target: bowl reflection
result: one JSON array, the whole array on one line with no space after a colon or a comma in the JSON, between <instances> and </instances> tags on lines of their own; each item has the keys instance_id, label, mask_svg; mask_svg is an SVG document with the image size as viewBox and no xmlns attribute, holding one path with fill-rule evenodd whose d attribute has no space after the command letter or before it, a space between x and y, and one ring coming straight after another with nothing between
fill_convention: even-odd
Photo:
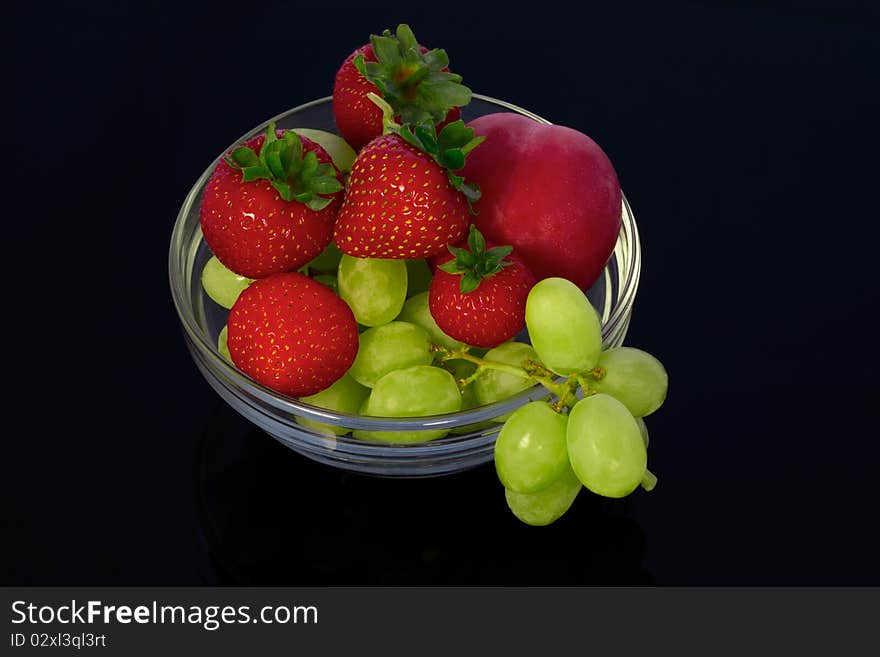
<instances>
[{"instance_id":1,"label":"bowl reflection","mask_svg":"<svg viewBox=\"0 0 880 657\"><path fill-rule=\"evenodd\" d=\"M541 528L524 526L507 509L502 488L490 464L445 478L393 480L339 470L302 457L271 440L225 404L219 404L207 422L200 446L197 468L197 500L201 543L212 557L212 585L584 585L599 584L650 585L654 580L644 566L645 536L632 516L630 500L607 500L583 490L573 508L554 524Z\"/></svg>"}]
</instances>

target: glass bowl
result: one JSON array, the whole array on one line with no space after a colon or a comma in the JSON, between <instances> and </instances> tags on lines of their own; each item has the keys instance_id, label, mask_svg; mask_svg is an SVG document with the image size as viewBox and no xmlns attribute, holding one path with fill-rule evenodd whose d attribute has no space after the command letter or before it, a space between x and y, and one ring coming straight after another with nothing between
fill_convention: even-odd
<instances>
[{"instance_id":1,"label":"glass bowl","mask_svg":"<svg viewBox=\"0 0 880 657\"><path fill-rule=\"evenodd\" d=\"M169 275L171 291L189 352L205 380L236 411L271 436L302 455L339 468L386 477L418 477L450 474L491 461L500 423L493 421L530 401L549 397L548 391L539 384L503 401L451 414L428 417L382 418L338 413L315 407L278 393L252 380L220 355L217 347L218 335L225 324L227 312L204 293L200 281L201 270L212 254L203 239L199 218L199 206L205 184L220 158L232 147L264 131L271 120L281 129L310 128L336 133L330 96L291 109L257 126L217 154L186 196L173 229L169 254ZM627 331L639 280L641 259L639 238L633 214L624 195L622 206L622 226L615 250L599 281L586 293L601 317L605 346L621 346ZM363 441L348 435L329 435L299 424L298 419L310 420L340 428L388 432L422 430L449 430L444 437L421 443L380 443ZM465 122L489 113L504 111L515 112L549 125L547 120L508 103L474 93L472 102L461 111ZM528 343L527 331L517 338Z\"/></svg>"}]
</instances>

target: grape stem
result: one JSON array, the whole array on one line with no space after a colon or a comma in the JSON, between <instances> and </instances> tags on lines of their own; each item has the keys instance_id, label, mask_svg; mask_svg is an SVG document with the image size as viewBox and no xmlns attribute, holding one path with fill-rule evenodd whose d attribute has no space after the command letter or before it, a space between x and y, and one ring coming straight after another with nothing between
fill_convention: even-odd
<instances>
[{"instance_id":1,"label":"grape stem","mask_svg":"<svg viewBox=\"0 0 880 657\"><path fill-rule=\"evenodd\" d=\"M597 366L592 370L583 374L583 376L587 377L591 377L594 381L601 381L605 377L606 371L603 367Z\"/></svg>"},{"instance_id":2,"label":"grape stem","mask_svg":"<svg viewBox=\"0 0 880 657\"><path fill-rule=\"evenodd\" d=\"M452 350L432 343L429 350L438 355L437 359L442 364L452 360L463 360L476 364L478 368L467 378L458 380L458 384L462 389L481 376L487 370L492 369L519 377L533 380L546 388L558 399L549 406L557 413L562 413L566 407L571 407L578 399L578 389L582 389L584 397L598 393L590 387L590 381L600 381L605 375L605 368L598 367L588 372L577 374L571 374L561 380L555 380L556 374L534 360L525 360L521 367L482 358L469 353L470 347ZM658 478L647 468L639 484L644 490L650 492L655 488Z\"/></svg>"},{"instance_id":3,"label":"grape stem","mask_svg":"<svg viewBox=\"0 0 880 657\"><path fill-rule=\"evenodd\" d=\"M598 392L590 387L590 383L586 378L592 373L587 373L586 375L582 374L577 374L577 380L579 384L583 390L585 396L589 396L595 394Z\"/></svg>"},{"instance_id":4,"label":"grape stem","mask_svg":"<svg viewBox=\"0 0 880 657\"><path fill-rule=\"evenodd\" d=\"M540 384L557 397L557 401L550 405L557 413L576 402L578 386L581 378L573 374L561 381L554 380L555 374L547 368L533 360L525 360L522 367L484 359L470 353L469 347L451 350L436 344L431 344L431 351L438 354L438 359L441 363L452 360L464 360L477 365L477 370L467 378L459 381L460 387L465 387L481 376L488 369L504 372L521 378L530 379Z\"/></svg>"}]
</instances>

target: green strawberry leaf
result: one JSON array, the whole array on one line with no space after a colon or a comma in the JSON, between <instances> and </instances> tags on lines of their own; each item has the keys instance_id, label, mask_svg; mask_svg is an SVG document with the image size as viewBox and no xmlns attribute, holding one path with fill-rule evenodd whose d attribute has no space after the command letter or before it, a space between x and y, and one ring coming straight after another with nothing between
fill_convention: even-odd
<instances>
[{"instance_id":1,"label":"green strawberry leaf","mask_svg":"<svg viewBox=\"0 0 880 657\"><path fill-rule=\"evenodd\" d=\"M471 272L467 272L462 275L460 283L460 290L464 295L477 289L481 281L481 276Z\"/></svg>"},{"instance_id":2,"label":"green strawberry leaf","mask_svg":"<svg viewBox=\"0 0 880 657\"><path fill-rule=\"evenodd\" d=\"M415 125L429 122L433 123L442 120L442 117L438 118L433 114L415 106L408 106L401 110L399 114L402 122Z\"/></svg>"},{"instance_id":3,"label":"green strawberry leaf","mask_svg":"<svg viewBox=\"0 0 880 657\"><path fill-rule=\"evenodd\" d=\"M319 163L316 155L314 151L309 151L303 159L303 163L299 175L303 180L307 180L313 177L317 170Z\"/></svg>"},{"instance_id":4,"label":"green strawberry leaf","mask_svg":"<svg viewBox=\"0 0 880 657\"><path fill-rule=\"evenodd\" d=\"M390 66L395 66L400 64L402 59L400 51L399 42L394 38L390 36L385 36L371 35L370 39L373 50L378 61Z\"/></svg>"},{"instance_id":5,"label":"green strawberry leaf","mask_svg":"<svg viewBox=\"0 0 880 657\"><path fill-rule=\"evenodd\" d=\"M242 146L241 146L234 149L231 153L231 158L236 165L243 168L257 166L259 163L259 159L252 149Z\"/></svg>"},{"instance_id":6,"label":"green strawberry leaf","mask_svg":"<svg viewBox=\"0 0 880 657\"><path fill-rule=\"evenodd\" d=\"M465 125L461 119L445 126L438 136L438 143L441 151L459 151L464 158L477 146L485 140L484 136L476 137L473 129Z\"/></svg>"},{"instance_id":7,"label":"green strawberry leaf","mask_svg":"<svg viewBox=\"0 0 880 657\"><path fill-rule=\"evenodd\" d=\"M486 242L481 232L471 225L467 242L472 252L477 258L485 253Z\"/></svg>"},{"instance_id":8,"label":"green strawberry leaf","mask_svg":"<svg viewBox=\"0 0 880 657\"><path fill-rule=\"evenodd\" d=\"M279 161L279 166L282 173L287 172L291 169L291 165L293 160L293 150L290 145L285 143L283 147L279 149L278 153Z\"/></svg>"},{"instance_id":9,"label":"green strawberry leaf","mask_svg":"<svg viewBox=\"0 0 880 657\"><path fill-rule=\"evenodd\" d=\"M248 182L260 179L267 179L271 177L270 173L266 168L261 165L251 166L242 169L242 182Z\"/></svg>"},{"instance_id":10,"label":"green strawberry leaf","mask_svg":"<svg viewBox=\"0 0 880 657\"><path fill-rule=\"evenodd\" d=\"M462 267L456 260L451 260L439 266L438 268L445 272L452 274L459 274L468 270Z\"/></svg>"},{"instance_id":11,"label":"green strawberry leaf","mask_svg":"<svg viewBox=\"0 0 880 657\"><path fill-rule=\"evenodd\" d=\"M479 186L474 183L468 183L463 181L459 184L458 188L467 198L469 202L478 201L481 197L481 192Z\"/></svg>"},{"instance_id":12,"label":"green strawberry leaf","mask_svg":"<svg viewBox=\"0 0 880 657\"><path fill-rule=\"evenodd\" d=\"M513 251L513 246L498 246L491 249L485 253L487 259L491 259L495 262L499 263Z\"/></svg>"},{"instance_id":13,"label":"green strawberry leaf","mask_svg":"<svg viewBox=\"0 0 880 657\"><path fill-rule=\"evenodd\" d=\"M413 32L409 26L405 24L399 24L396 30L396 37L403 50L412 57L416 57L420 55L420 50L418 42Z\"/></svg>"},{"instance_id":14,"label":"green strawberry leaf","mask_svg":"<svg viewBox=\"0 0 880 657\"><path fill-rule=\"evenodd\" d=\"M285 162L285 170L289 172L298 170L300 166L302 158L302 143L295 131L288 131L283 134L283 139L287 147L284 151L290 159Z\"/></svg>"},{"instance_id":15,"label":"green strawberry leaf","mask_svg":"<svg viewBox=\"0 0 880 657\"><path fill-rule=\"evenodd\" d=\"M454 188L460 190L462 185L464 184L464 178L453 173L449 170L448 175L450 182Z\"/></svg>"},{"instance_id":16,"label":"green strawberry leaf","mask_svg":"<svg viewBox=\"0 0 880 657\"><path fill-rule=\"evenodd\" d=\"M448 149L441 152L438 157L438 160L444 168L451 170L457 170L463 168L465 163L465 157L460 149Z\"/></svg>"},{"instance_id":17,"label":"green strawberry leaf","mask_svg":"<svg viewBox=\"0 0 880 657\"><path fill-rule=\"evenodd\" d=\"M274 122L269 122L264 140L263 148L278 140L276 129Z\"/></svg>"},{"instance_id":18,"label":"green strawberry leaf","mask_svg":"<svg viewBox=\"0 0 880 657\"><path fill-rule=\"evenodd\" d=\"M276 141L268 145L263 147L261 154L273 178L283 181L286 177L280 154L282 147L282 142Z\"/></svg>"},{"instance_id":19,"label":"green strawberry leaf","mask_svg":"<svg viewBox=\"0 0 880 657\"><path fill-rule=\"evenodd\" d=\"M282 199L286 201L290 201L293 197L293 193L290 185L284 182L281 182L276 180L272 180L271 183L274 188L278 191Z\"/></svg>"},{"instance_id":20,"label":"green strawberry leaf","mask_svg":"<svg viewBox=\"0 0 880 657\"><path fill-rule=\"evenodd\" d=\"M432 77L426 78L419 84L419 94L429 107L460 107L468 104L472 96L471 90L460 84L461 76L449 73L437 73ZM446 113L442 113L437 123L446 117ZM437 112L430 112L436 116Z\"/></svg>"},{"instance_id":21,"label":"green strawberry leaf","mask_svg":"<svg viewBox=\"0 0 880 657\"><path fill-rule=\"evenodd\" d=\"M480 136L472 139L465 144L460 149L463 155L467 156L474 148L483 142L487 138L484 136Z\"/></svg>"},{"instance_id":22,"label":"green strawberry leaf","mask_svg":"<svg viewBox=\"0 0 880 657\"><path fill-rule=\"evenodd\" d=\"M312 178L309 185L309 190L315 194L332 194L343 189L342 185L335 177L329 176L317 176Z\"/></svg>"},{"instance_id":23,"label":"green strawberry leaf","mask_svg":"<svg viewBox=\"0 0 880 657\"><path fill-rule=\"evenodd\" d=\"M353 59L352 63L353 65L363 77L367 77L366 63L363 54L359 54Z\"/></svg>"},{"instance_id":24,"label":"green strawberry leaf","mask_svg":"<svg viewBox=\"0 0 880 657\"><path fill-rule=\"evenodd\" d=\"M430 70L439 71L445 68L449 66L449 59L445 50L441 49L434 49L424 53L423 57Z\"/></svg>"},{"instance_id":25,"label":"green strawberry leaf","mask_svg":"<svg viewBox=\"0 0 880 657\"><path fill-rule=\"evenodd\" d=\"M456 259L455 262L464 269L472 268L476 266L478 261L478 256L473 252L466 249L454 247L450 247L450 251L452 251Z\"/></svg>"},{"instance_id":26,"label":"green strawberry leaf","mask_svg":"<svg viewBox=\"0 0 880 657\"><path fill-rule=\"evenodd\" d=\"M320 164L316 152L310 151L305 153L299 136L294 131L286 131L278 138L274 121L270 122L259 155L249 147L241 146L234 148L224 160L232 168L241 171L243 183L264 179L269 181L285 201L295 201L303 203L313 210L321 210L335 199L322 196L336 193L343 189L335 168L330 164Z\"/></svg>"},{"instance_id":27,"label":"green strawberry leaf","mask_svg":"<svg viewBox=\"0 0 880 657\"><path fill-rule=\"evenodd\" d=\"M421 144L421 149L427 153L436 156L438 152L438 144L435 137L433 128L424 124L415 126L415 135Z\"/></svg>"},{"instance_id":28,"label":"green strawberry leaf","mask_svg":"<svg viewBox=\"0 0 880 657\"><path fill-rule=\"evenodd\" d=\"M474 133L473 129L466 126L463 120L460 119L445 125L438 135L438 143L441 150L446 150L455 148L459 148L472 138Z\"/></svg>"},{"instance_id":29,"label":"green strawberry leaf","mask_svg":"<svg viewBox=\"0 0 880 657\"><path fill-rule=\"evenodd\" d=\"M311 200L306 201L306 205L311 209L315 211L319 211L325 208L332 202L333 198L327 198L318 196L314 196Z\"/></svg>"},{"instance_id":30,"label":"green strawberry leaf","mask_svg":"<svg viewBox=\"0 0 880 657\"><path fill-rule=\"evenodd\" d=\"M422 53L417 39L408 25L399 24L394 34L385 29L381 35L370 35L370 42L377 61L368 63L362 55L354 57L353 64L360 74L377 87L383 99L392 106L394 116L399 116L402 122L416 124L428 121L436 124L442 121L453 107L460 107L470 103L472 91L461 83L462 76L442 70L450 65L447 53L441 49L435 49Z\"/></svg>"},{"instance_id":31,"label":"green strawberry leaf","mask_svg":"<svg viewBox=\"0 0 880 657\"><path fill-rule=\"evenodd\" d=\"M482 280L499 272L505 267L510 266L513 262L504 260L512 251L512 246L500 246L487 250L485 239L475 226L471 224L467 241L468 248L448 246L449 251L454 257L437 268L452 275L461 275L459 287L462 294L470 293L478 288Z\"/></svg>"},{"instance_id":32,"label":"green strawberry leaf","mask_svg":"<svg viewBox=\"0 0 880 657\"><path fill-rule=\"evenodd\" d=\"M405 124L399 127L399 136L409 143L417 148L421 148L421 143L418 139L414 134L409 124Z\"/></svg>"}]
</instances>

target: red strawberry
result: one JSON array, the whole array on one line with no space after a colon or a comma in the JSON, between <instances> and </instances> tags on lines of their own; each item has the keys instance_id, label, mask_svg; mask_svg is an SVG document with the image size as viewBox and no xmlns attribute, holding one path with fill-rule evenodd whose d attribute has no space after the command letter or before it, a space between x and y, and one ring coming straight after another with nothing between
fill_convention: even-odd
<instances>
[{"instance_id":1,"label":"red strawberry","mask_svg":"<svg viewBox=\"0 0 880 657\"><path fill-rule=\"evenodd\" d=\"M229 353L236 366L243 372L260 383L281 393L296 397L311 395L327 388L340 378L352 365L358 350L358 329L352 311L345 302L327 287L297 272L275 274L255 281L242 292L231 309L227 320Z\"/></svg>"},{"instance_id":2,"label":"red strawberry","mask_svg":"<svg viewBox=\"0 0 880 657\"><path fill-rule=\"evenodd\" d=\"M524 263L505 246L486 249L486 243L478 230L471 226L467 249L450 247L454 254L446 258L446 262L438 266L429 290L429 307L432 316L444 333L453 338L475 347L492 348L511 339L525 327L525 301L536 279Z\"/></svg>"},{"instance_id":3,"label":"red strawberry","mask_svg":"<svg viewBox=\"0 0 880 657\"><path fill-rule=\"evenodd\" d=\"M276 131L274 123L270 123L266 135L254 137L245 144L232 150L229 156L220 161L208 181L200 207L200 221L205 240L211 250L226 267L238 274L250 278L259 278L275 273L297 269L319 255L330 242L342 195L341 177L325 150L317 144L290 131Z\"/></svg>"},{"instance_id":4,"label":"red strawberry","mask_svg":"<svg viewBox=\"0 0 880 657\"><path fill-rule=\"evenodd\" d=\"M461 76L449 73L447 56L444 50L430 50L419 44L408 26L401 24L393 37L388 29L381 36L371 35L371 43L357 49L346 58L336 73L333 94L333 107L336 124L342 137L358 151L372 139L383 133L382 111L367 98L368 93L378 94L388 102L401 122L410 123L422 123L429 121L441 127L460 118L460 107L471 100L471 90L460 84Z\"/></svg>"},{"instance_id":5,"label":"red strawberry","mask_svg":"<svg viewBox=\"0 0 880 657\"><path fill-rule=\"evenodd\" d=\"M452 172L464 165L466 154L481 142L461 120L448 125L437 136L429 126L399 127L397 134L391 133L376 138L361 150L351 170L344 198L334 232L334 241L343 252L355 257L407 259L427 257L440 252L463 237L469 223L469 202L479 198L479 190ZM390 109L386 107L386 117L389 121Z\"/></svg>"}]
</instances>

